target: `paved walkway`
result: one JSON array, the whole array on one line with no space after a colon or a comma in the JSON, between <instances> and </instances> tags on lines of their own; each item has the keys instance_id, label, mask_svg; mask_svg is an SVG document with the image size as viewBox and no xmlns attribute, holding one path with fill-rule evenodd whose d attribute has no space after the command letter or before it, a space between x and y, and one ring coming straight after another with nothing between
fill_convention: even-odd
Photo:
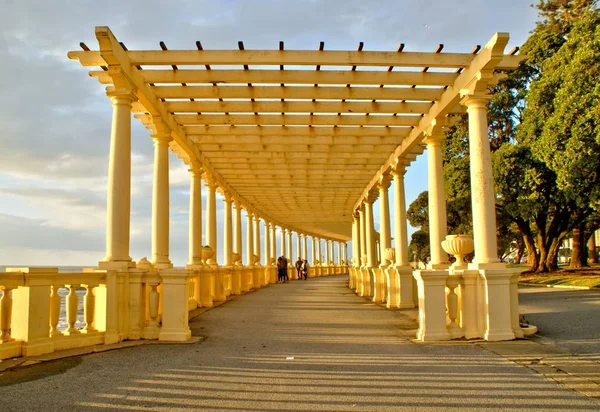
<instances>
[{"instance_id":1,"label":"paved walkway","mask_svg":"<svg viewBox=\"0 0 600 412\"><path fill-rule=\"evenodd\" d=\"M147 345L21 368L0 375L0 411L143 410L171 411L182 410L225 411L495 411L501 410L540 411L599 411L600 402L547 379L533 370L493 353L488 346L462 342L439 344L424 344L411 342L416 326L414 319L403 312L387 310L356 296L345 287L346 277L339 276L271 286L235 299L198 317L191 323L194 334L206 337L202 343ZM512 342L499 347L517 349L520 342Z\"/></svg>"}]
</instances>

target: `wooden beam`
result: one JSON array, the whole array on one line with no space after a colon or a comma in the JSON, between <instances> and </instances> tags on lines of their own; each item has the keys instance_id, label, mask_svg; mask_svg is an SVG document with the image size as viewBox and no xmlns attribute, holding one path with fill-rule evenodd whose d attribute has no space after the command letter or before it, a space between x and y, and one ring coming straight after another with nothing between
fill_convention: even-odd
<instances>
[{"instance_id":1,"label":"wooden beam","mask_svg":"<svg viewBox=\"0 0 600 412\"><path fill-rule=\"evenodd\" d=\"M222 113L251 113L255 112L268 113L330 113L382 113L419 114L426 113L431 107L432 103L373 102L329 102L295 101L273 102L229 101L225 102L213 101L196 101L192 102L178 101L165 103L166 110L172 113L197 112Z\"/></svg>"},{"instance_id":2,"label":"wooden beam","mask_svg":"<svg viewBox=\"0 0 600 412\"><path fill-rule=\"evenodd\" d=\"M297 136L310 138L331 137L362 137L366 136L385 137L395 137L402 138L410 134L411 128L407 127L333 127L329 126L319 127L312 127L302 126L298 127L276 126L230 126L212 125L210 126L188 126L182 127L186 135L195 140L196 136L264 136L284 137Z\"/></svg>"},{"instance_id":3,"label":"wooden beam","mask_svg":"<svg viewBox=\"0 0 600 412\"><path fill-rule=\"evenodd\" d=\"M367 152L371 153L384 152L391 153L397 146L396 144L388 145L330 145L310 145L288 144L257 144L253 145L249 144L198 144L199 151L206 153L211 152L261 152L304 153L329 153L335 155L341 153L348 153Z\"/></svg>"},{"instance_id":4,"label":"wooden beam","mask_svg":"<svg viewBox=\"0 0 600 412\"><path fill-rule=\"evenodd\" d=\"M312 87L288 86L225 86L158 86L152 87L158 97L165 99L187 99L191 98L198 99L288 99L313 99L320 100L324 99L337 100L381 100L436 101L443 92L443 88L424 88L378 87L328 87L324 86Z\"/></svg>"},{"instance_id":5,"label":"wooden beam","mask_svg":"<svg viewBox=\"0 0 600 412\"><path fill-rule=\"evenodd\" d=\"M247 158L249 157L253 159L261 158L264 159L280 159L291 162L298 159L344 159L386 159L386 153L380 153L342 152L333 154L330 152L316 152L312 153L304 152L293 153L260 151L254 152L231 152L215 151L213 152L202 152L210 159L223 158L230 159Z\"/></svg>"},{"instance_id":6,"label":"wooden beam","mask_svg":"<svg viewBox=\"0 0 600 412\"><path fill-rule=\"evenodd\" d=\"M252 144L262 144L266 145L273 144L288 144L292 145L296 144L313 145L354 145L359 144L382 145L397 145L401 143L403 137L397 136L359 136L361 137L352 136L269 136L215 135L191 135L191 140L198 145L211 144L235 144L239 145Z\"/></svg>"},{"instance_id":7,"label":"wooden beam","mask_svg":"<svg viewBox=\"0 0 600 412\"><path fill-rule=\"evenodd\" d=\"M448 86L454 83L457 73L407 72L355 71L330 71L286 70L282 71L276 70L144 70L140 72L147 83L159 83L163 84L172 83L224 83L241 84L245 83L260 84L321 84L382 85L411 85Z\"/></svg>"},{"instance_id":8,"label":"wooden beam","mask_svg":"<svg viewBox=\"0 0 600 412\"><path fill-rule=\"evenodd\" d=\"M396 116L384 115L378 116L356 115L336 116L338 115L317 115L313 116L307 115L174 115L175 121L180 125L278 125L302 126L309 125L337 125L376 126L414 126L418 124L421 117L412 115Z\"/></svg>"}]
</instances>

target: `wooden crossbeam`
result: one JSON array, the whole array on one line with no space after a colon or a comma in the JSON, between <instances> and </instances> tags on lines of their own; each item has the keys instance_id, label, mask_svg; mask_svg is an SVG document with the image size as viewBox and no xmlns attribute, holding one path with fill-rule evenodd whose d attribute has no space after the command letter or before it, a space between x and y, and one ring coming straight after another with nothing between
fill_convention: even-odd
<instances>
[{"instance_id":1,"label":"wooden crossbeam","mask_svg":"<svg viewBox=\"0 0 600 412\"><path fill-rule=\"evenodd\" d=\"M212 113L220 112L225 113L250 113L254 112L269 113L339 113L382 113L419 114L426 113L431 107L432 103L416 102L411 103L393 102L321 102L303 101L271 102L229 101L225 102L213 101L204 101L184 102L179 101L175 102L165 102L165 108L171 113L197 112Z\"/></svg>"},{"instance_id":2,"label":"wooden crossbeam","mask_svg":"<svg viewBox=\"0 0 600 412\"><path fill-rule=\"evenodd\" d=\"M368 126L414 126L418 124L421 116L391 116L387 115L377 116L355 115L340 116L334 115L317 115L313 116L307 115L198 115L175 115L174 119L180 125L221 125L225 124L234 125L295 125L299 126L310 125L345 125Z\"/></svg>"},{"instance_id":3,"label":"wooden crossbeam","mask_svg":"<svg viewBox=\"0 0 600 412\"><path fill-rule=\"evenodd\" d=\"M166 84L171 83L225 83L240 84L244 83L261 84L331 84L376 85L384 84L389 85L413 85L444 86L451 85L457 77L457 73L406 72L354 71L329 71L287 70L281 71L269 70L144 70L140 71L146 82Z\"/></svg>"},{"instance_id":4,"label":"wooden crossbeam","mask_svg":"<svg viewBox=\"0 0 600 412\"><path fill-rule=\"evenodd\" d=\"M248 99L252 98L259 99L303 99L307 100L312 99L321 100L325 99L338 100L344 99L349 100L381 100L436 101L443 92L443 88L426 88L418 89L395 87L361 87L347 88L322 86L314 87L289 86L237 86L223 85L221 86L156 86L152 88L158 97L165 99L186 99L190 98L201 99Z\"/></svg>"},{"instance_id":5,"label":"wooden crossbeam","mask_svg":"<svg viewBox=\"0 0 600 412\"><path fill-rule=\"evenodd\" d=\"M203 153L216 152L237 152L241 153L248 152L257 152L261 151L268 152L299 153L329 153L333 155L341 153L355 153L366 152L370 153L385 152L391 153L397 146L396 144L386 145L338 145L334 146L330 145L312 145L290 144L253 144L201 144L197 146Z\"/></svg>"},{"instance_id":6,"label":"wooden crossbeam","mask_svg":"<svg viewBox=\"0 0 600 412\"><path fill-rule=\"evenodd\" d=\"M193 139L197 136L271 136L284 137L297 136L313 138L322 137L361 137L366 136L389 137L404 137L408 135L412 129L408 127L310 127L303 126L299 127L273 126L213 126L184 126L183 129L188 137Z\"/></svg>"},{"instance_id":7,"label":"wooden crossbeam","mask_svg":"<svg viewBox=\"0 0 600 412\"><path fill-rule=\"evenodd\" d=\"M402 142L402 136L304 136L256 136L234 135L191 135L192 141L198 145L211 144L225 144L244 145L248 144L255 145L260 144L264 145L275 144L287 144L294 145L298 144L309 145L355 145L359 144L376 145L394 145L396 146Z\"/></svg>"}]
</instances>

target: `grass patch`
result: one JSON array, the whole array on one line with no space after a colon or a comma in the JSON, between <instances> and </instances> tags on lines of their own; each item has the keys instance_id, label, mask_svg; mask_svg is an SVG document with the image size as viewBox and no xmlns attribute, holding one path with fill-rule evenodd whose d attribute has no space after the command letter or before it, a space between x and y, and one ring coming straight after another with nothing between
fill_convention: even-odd
<instances>
[{"instance_id":1,"label":"grass patch","mask_svg":"<svg viewBox=\"0 0 600 412\"><path fill-rule=\"evenodd\" d=\"M563 269L550 273L540 273L542 274L533 273L521 274L518 281L523 282L542 285L578 286L600 288L600 270L597 266L592 268L572 269Z\"/></svg>"}]
</instances>

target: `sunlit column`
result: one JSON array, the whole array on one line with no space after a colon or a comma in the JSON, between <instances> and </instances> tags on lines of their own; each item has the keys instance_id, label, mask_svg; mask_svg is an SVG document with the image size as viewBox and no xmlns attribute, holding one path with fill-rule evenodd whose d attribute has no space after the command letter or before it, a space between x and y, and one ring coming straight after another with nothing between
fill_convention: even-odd
<instances>
[{"instance_id":1,"label":"sunlit column","mask_svg":"<svg viewBox=\"0 0 600 412\"><path fill-rule=\"evenodd\" d=\"M299 232L296 232L297 236L296 235L297 240L296 249L296 260L299 258L301 258L301 245L302 241L301 240L301 236Z\"/></svg>"},{"instance_id":2,"label":"sunlit column","mask_svg":"<svg viewBox=\"0 0 600 412\"><path fill-rule=\"evenodd\" d=\"M276 245L276 225L273 223L271 223L270 233L271 245L271 255L275 262L277 258Z\"/></svg>"},{"instance_id":3,"label":"sunlit column","mask_svg":"<svg viewBox=\"0 0 600 412\"><path fill-rule=\"evenodd\" d=\"M376 266L376 244L374 236L373 204L374 200L370 195L369 198L365 200L365 215L366 219L365 226L366 238L367 266L368 268L372 268Z\"/></svg>"},{"instance_id":4,"label":"sunlit column","mask_svg":"<svg viewBox=\"0 0 600 412\"><path fill-rule=\"evenodd\" d=\"M430 249L431 257L430 264L433 268L436 265L447 263L447 255L441 247L441 243L447 234L446 205L444 191L444 186L442 156L441 148L443 141L443 136L440 131L428 137L424 140L427 144L428 162L428 204L429 226Z\"/></svg>"},{"instance_id":5,"label":"sunlit column","mask_svg":"<svg viewBox=\"0 0 600 412\"><path fill-rule=\"evenodd\" d=\"M239 255L239 259L240 265L243 261L242 234L242 223L241 212L242 208L240 202L236 198L235 203L234 226L234 249L235 253Z\"/></svg>"},{"instance_id":6,"label":"sunlit column","mask_svg":"<svg viewBox=\"0 0 600 412\"><path fill-rule=\"evenodd\" d=\"M130 215L131 193L131 114L132 102L137 99L131 90L117 90L107 93L111 100L113 109L108 174L107 201L106 250L106 255L102 262L130 262L129 250L130 244Z\"/></svg>"},{"instance_id":7,"label":"sunlit column","mask_svg":"<svg viewBox=\"0 0 600 412\"><path fill-rule=\"evenodd\" d=\"M260 220L258 215L254 215L254 228L253 232L254 238L253 242L254 252L258 259L257 263L260 265L261 259L261 253L260 232Z\"/></svg>"},{"instance_id":8,"label":"sunlit column","mask_svg":"<svg viewBox=\"0 0 600 412\"><path fill-rule=\"evenodd\" d=\"M384 267L394 263L392 262L387 262L385 258L385 250L391 247L390 219L389 206L388 191L391 182L389 174L381 177L378 185L379 193L380 217L380 258L381 266Z\"/></svg>"},{"instance_id":9,"label":"sunlit column","mask_svg":"<svg viewBox=\"0 0 600 412\"><path fill-rule=\"evenodd\" d=\"M282 227L280 227L280 242L281 252L281 256L285 256L286 252L286 229L285 229Z\"/></svg>"},{"instance_id":10,"label":"sunlit column","mask_svg":"<svg viewBox=\"0 0 600 412\"><path fill-rule=\"evenodd\" d=\"M343 243L342 242L338 242L338 264L341 264L343 259L342 247Z\"/></svg>"},{"instance_id":11,"label":"sunlit column","mask_svg":"<svg viewBox=\"0 0 600 412\"><path fill-rule=\"evenodd\" d=\"M247 209L247 224L246 237L247 243L246 241L247 261L247 266L252 266L254 262L253 259L254 251L254 247L253 243L254 239L253 232L253 214Z\"/></svg>"},{"instance_id":12,"label":"sunlit column","mask_svg":"<svg viewBox=\"0 0 600 412\"><path fill-rule=\"evenodd\" d=\"M312 247L312 264L314 265L318 259L317 253L317 238L314 236L312 236L312 243L311 241Z\"/></svg>"},{"instance_id":13,"label":"sunlit column","mask_svg":"<svg viewBox=\"0 0 600 412\"><path fill-rule=\"evenodd\" d=\"M355 267L360 267L360 245L359 220L359 216L356 210L353 214L352 238L352 254Z\"/></svg>"},{"instance_id":14,"label":"sunlit column","mask_svg":"<svg viewBox=\"0 0 600 412\"><path fill-rule=\"evenodd\" d=\"M224 266L230 266L233 264L232 259L233 248L232 235L232 200L230 195L226 194L224 196L225 209L224 212L224 230L223 234L224 254Z\"/></svg>"},{"instance_id":15,"label":"sunlit column","mask_svg":"<svg viewBox=\"0 0 600 412\"><path fill-rule=\"evenodd\" d=\"M343 252L342 257L343 255L343 260L344 264L348 264L347 248L347 244L345 241L343 244L343 248L342 250Z\"/></svg>"},{"instance_id":16,"label":"sunlit column","mask_svg":"<svg viewBox=\"0 0 600 412\"><path fill-rule=\"evenodd\" d=\"M286 256L290 262L291 264L292 256L292 231L290 230L286 230L287 237L286 250Z\"/></svg>"},{"instance_id":17,"label":"sunlit column","mask_svg":"<svg viewBox=\"0 0 600 412\"><path fill-rule=\"evenodd\" d=\"M496 220L495 212L494 185L488 134L487 105L489 100L489 96L466 96L461 103L466 106L469 119L469 148L471 187L471 193L473 220L473 230L475 250L474 263L495 263L500 261L497 255Z\"/></svg>"},{"instance_id":18,"label":"sunlit column","mask_svg":"<svg viewBox=\"0 0 600 412\"><path fill-rule=\"evenodd\" d=\"M301 234L302 250L302 259L307 259L307 254L308 250L307 245L307 235L305 234Z\"/></svg>"},{"instance_id":19,"label":"sunlit column","mask_svg":"<svg viewBox=\"0 0 600 412\"><path fill-rule=\"evenodd\" d=\"M362 202L359 211L359 217L360 247L359 266L363 267L366 266L367 244L366 223L365 204L366 203ZM365 258L363 261L363 257Z\"/></svg>"},{"instance_id":20,"label":"sunlit column","mask_svg":"<svg viewBox=\"0 0 600 412\"><path fill-rule=\"evenodd\" d=\"M164 130L152 136L154 143L154 162L153 185L152 208L152 263L158 268L172 267L169 257L169 168L168 149L171 138L168 130Z\"/></svg>"},{"instance_id":21,"label":"sunlit column","mask_svg":"<svg viewBox=\"0 0 600 412\"><path fill-rule=\"evenodd\" d=\"M325 260L325 265L329 265L331 257L330 256L330 250L329 243L330 245L330 240L325 239L324 241L325 251L325 255L324 262Z\"/></svg>"},{"instance_id":22,"label":"sunlit column","mask_svg":"<svg viewBox=\"0 0 600 412\"><path fill-rule=\"evenodd\" d=\"M398 164L391 172L394 178L394 226L395 248L395 261L396 266L405 266L409 265L408 252L407 229L406 207L405 198L404 180L405 168L404 164Z\"/></svg>"},{"instance_id":23,"label":"sunlit column","mask_svg":"<svg viewBox=\"0 0 600 412\"><path fill-rule=\"evenodd\" d=\"M201 188L202 180L201 178L203 171L197 167L193 167L189 169L190 175L190 194L189 217L189 265L196 265L201 263L202 239L202 203Z\"/></svg>"},{"instance_id":24,"label":"sunlit column","mask_svg":"<svg viewBox=\"0 0 600 412\"><path fill-rule=\"evenodd\" d=\"M271 262L272 256L271 244L270 233L270 226L271 224L265 220L264 223L264 231L265 253L265 266L269 266Z\"/></svg>"},{"instance_id":25,"label":"sunlit column","mask_svg":"<svg viewBox=\"0 0 600 412\"><path fill-rule=\"evenodd\" d=\"M217 222L216 213L216 190L217 186L215 181L211 179L208 175L205 184L207 191L207 204L206 211L207 215L206 238L207 243L213 250L215 252L213 257L209 259L207 263L212 265L217 264L217 239L216 220Z\"/></svg>"},{"instance_id":26,"label":"sunlit column","mask_svg":"<svg viewBox=\"0 0 600 412\"><path fill-rule=\"evenodd\" d=\"M321 238L317 238L317 254L319 262L324 265L324 263L322 259L321 242Z\"/></svg>"}]
</instances>

